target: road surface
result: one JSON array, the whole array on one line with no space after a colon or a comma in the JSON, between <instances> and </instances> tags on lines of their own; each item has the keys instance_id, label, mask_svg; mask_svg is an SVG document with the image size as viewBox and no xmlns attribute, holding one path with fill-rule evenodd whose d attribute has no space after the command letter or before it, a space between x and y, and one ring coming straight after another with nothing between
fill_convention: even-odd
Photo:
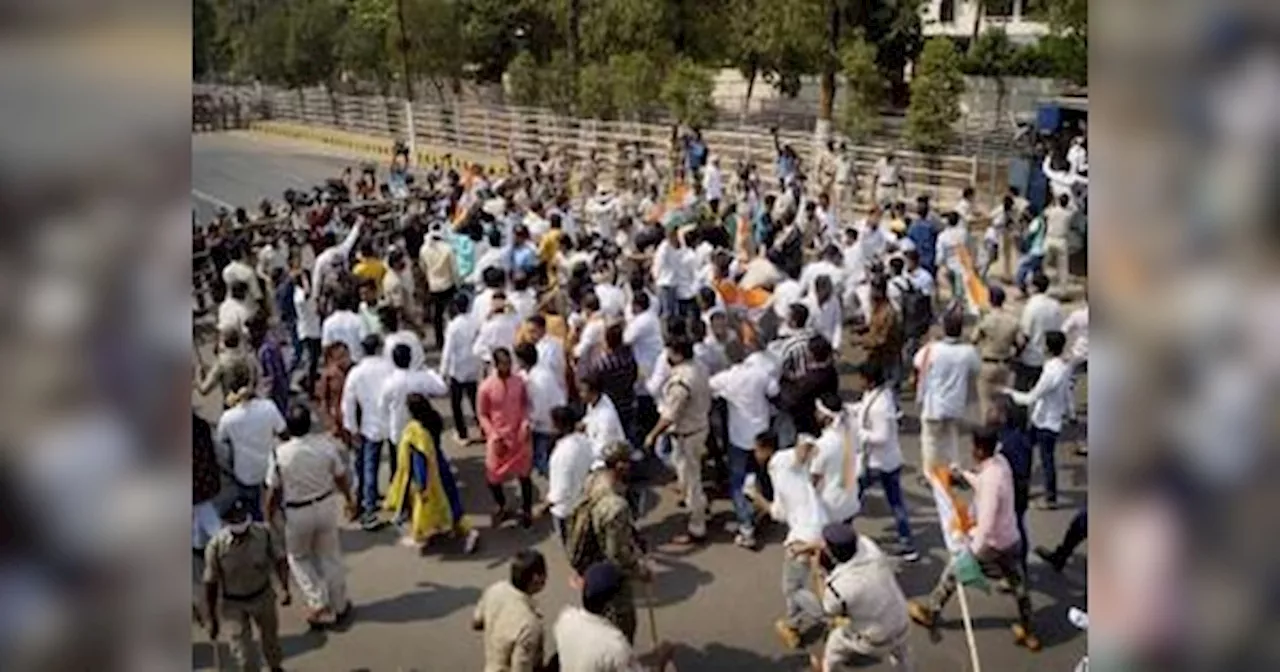
<instances>
[{"instance_id":1,"label":"road surface","mask_svg":"<svg viewBox=\"0 0 1280 672\"><path fill-rule=\"evenodd\" d=\"M342 531L349 590L357 615L345 631L308 635L295 589L295 606L281 609L286 669L451 672L482 668L481 638L469 628L472 610L484 587L507 576L507 559L517 550L534 545L547 557L551 575L548 587L537 599L549 629L562 606L577 602L567 583L567 563L545 519L527 533L509 524L495 531L489 528L490 501L484 485L481 448L460 446L449 431L445 446L459 473L464 502L483 538L476 556L462 556L460 544L448 542L422 556L398 545L391 529L369 534L353 527ZM684 555L657 548L654 592L659 636L679 645L675 660L680 671L756 672L807 669L805 654L784 650L772 626L783 610L780 592L781 531L774 527L764 548L756 553L735 547L721 525L732 518L728 500L713 500L712 544ZM1070 671L1086 650L1086 636L1065 622L1068 607L1086 605L1086 545L1060 577L1032 555L1030 571L1035 622L1045 649L1036 655L1014 646L1009 628L1017 612L1009 595L968 592L983 669L1004 672ZM220 201L251 204L333 174L354 161L292 142L238 135L206 134L193 137L193 202L212 213ZM908 403L902 442L907 464L903 479L912 523L923 558L900 572L899 579L909 598L923 597L935 583L944 561L932 497L916 480L920 455L916 406ZM1059 447L1060 511L1029 511L1027 523L1034 544L1055 545L1061 537L1076 507L1085 504L1087 480L1084 460L1071 454L1072 441ZM970 664L957 600L952 600L937 643L913 626L910 640L918 672L966 671ZM651 488L658 504L641 522L654 547L679 532L683 518L666 486ZM894 540L892 520L879 490L872 490L856 529L890 545ZM192 626L194 669L212 669L212 652L205 633ZM192 398L204 415L213 419L218 400ZM643 612L637 642L645 650L652 644ZM850 393L855 385L846 374L844 389ZM1038 470L1031 494L1040 492ZM856 361L857 354L845 351L845 360ZM448 417L448 403L436 405ZM541 494L546 482L534 478Z\"/></svg>"}]
</instances>

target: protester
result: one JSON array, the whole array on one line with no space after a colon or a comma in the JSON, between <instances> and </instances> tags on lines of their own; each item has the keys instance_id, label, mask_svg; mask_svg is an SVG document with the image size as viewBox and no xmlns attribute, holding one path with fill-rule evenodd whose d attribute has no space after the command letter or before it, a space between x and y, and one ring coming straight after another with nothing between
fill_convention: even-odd
<instances>
[{"instance_id":1,"label":"protester","mask_svg":"<svg viewBox=\"0 0 1280 672\"><path fill-rule=\"evenodd\" d=\"M510 350L500 347L492 352L492 372L479 386L477 418L486 438L485 469L488 486L496 506L493 516L493 526L497 527L512 514L507 510L503 484L510 480L517 480L520 488L521 504L518 520L521 527L527 529L532 525L533 485L529 477L532 469L532 430L530 422L531 403L524 383L519 376L513 376Z\"/></svg>"}]
</instances>

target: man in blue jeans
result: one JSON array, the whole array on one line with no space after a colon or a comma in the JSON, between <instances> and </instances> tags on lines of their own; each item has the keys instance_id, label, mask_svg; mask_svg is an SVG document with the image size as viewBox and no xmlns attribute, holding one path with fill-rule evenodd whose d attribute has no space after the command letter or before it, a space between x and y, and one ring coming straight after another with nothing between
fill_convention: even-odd
<instances>
[{"instance_id":1,"label":"man in blue jeans","mask_svg":"<svg viewBox=\"0 0 1280 672\"><path fill-rule=\"evenodd\" d=\"M863 453L866 467L859 481L859 498L864 501L868 488L876 482L880 485L894 518L900 545L899 557L908 562L919 560L919 554L915 547L900 481L903 462L898 433L898 408L892 383L878 360L867 360L859 370L865 391L852 419L857 426L859 450Z\"/></svg>"},{"instance_id":2,"label":"man in blue jeans","mask_svg":"<svg viewBox=\"0 0 1280 672\"><path fill-rule=\"evenodd\" d=\"M1060 331L1050 331L1045 334L1045 348L1050 357L1045 363L1033 388L1027 392L1006 390L1015 403L1030 407L1030 422L1035 443L1039 448L1044 475L1045 497L1037 508L1052 510L1056 508L1058 496L1055 453L1057 440L1070 407L1071 382L1073 366L1063 355L1066 343L1065 335Z\"/></svg>"},{"instance_id":3,"label":"man in blue jeans","mask_svg":"<svg viewBox=\"0 0 1280 672\"><path fill-rule=\"evenodd\" d=\"M726 454L730 475L730 490L737 526L734 543L744 548L755 550L757 546L754 531L754 509L744 493L744 486L748 473L755 473L757 469L752 453L757 436L769 429L771 408L770 397L776 396L779 391L776 368L770 356L763 352L755 352L741 362L711 377L708 382L713 396L725 400L728 412L728 443Z\"/></svg>"},{"instance_id":4,"label":"man in blue jeans","mask_svg":"<svg viewBox=\"0 0 1280 672\"><path fill-rule=\"evenodd\" d=\"M381 356L382 340L378 335L369 335L360 343L365 356L349 370L344 386L341 405L344 428L358 439L359 450L356 455L356 470L359 476L361 524L366 530L378 527L379 496L377 481L381 452L389 434L389 418L380 408L378 401L382 385L395 369L390 360Z\"/></svg>"}]
</instances>

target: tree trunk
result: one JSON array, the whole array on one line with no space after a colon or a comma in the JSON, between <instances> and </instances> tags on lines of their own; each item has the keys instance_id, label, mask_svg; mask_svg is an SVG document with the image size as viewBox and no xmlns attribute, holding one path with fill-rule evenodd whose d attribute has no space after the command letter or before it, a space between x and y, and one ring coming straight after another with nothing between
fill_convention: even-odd
<instances>
[{"instance_id":1,"label":"tree trunk","mask_svg":"<svg viewBox=\"0 0 1280 672\"><path fill-rule=\"evenodd\" d=\"M752 65L748 77L746 94L743 103L740 116L740 124L745 124L749 111L749 106L758 73L758 68Z\"/></svg>"},{"instance_id":2,"label":"tree trunk","mask_svg":"<svg viewBox=\"0 0 1280 672\"><path fill-rule=\"evenodd\" d=\"M832 120L836 85L836 73L838 66L839 33L841 16L839 3L834 0L829 0L829 15L827 48L828 52L824 61L820 82L819 103L819 111L815 134L816 149L821 150L830 136L830 129Z\"/></svg>"},{"instance_id":3,"label":"tree trunk","mask_svg":"<svg viewBox=\"0 0 1280 672\"><path fill-rule=\"evenodd\" d=\"M397 13L400 32L400 48L402 59L405 92L406 100L410 102L414 101L414 95L412 83L412 77L409 58L409 49L410 43L407 34L403 0L397 0Z\"/></svg>"},{"instance_id":4,"label":"tree trunk","mask_svg":"<svg viewBox=\"0 0 1280 672\"><path fill-rule=\"evenodd\" d=\"M569 56L571 67L574 73L577 72L580 61L580 24L581 6L582 0L569 0L568 14L568 36L567 36Z\"/></svg>"}]
</instances>

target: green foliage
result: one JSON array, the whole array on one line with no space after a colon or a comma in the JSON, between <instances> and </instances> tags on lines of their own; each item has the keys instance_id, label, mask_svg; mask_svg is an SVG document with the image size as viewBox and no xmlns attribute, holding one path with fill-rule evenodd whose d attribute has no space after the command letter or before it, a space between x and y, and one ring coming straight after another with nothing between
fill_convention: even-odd
<instances>
[{"instance_id":1,"label":"green foliage","mask_svg":"<svg viewBox=\"0 0 1280 672\"><path fill-rule=\"evenodd\" d=\"M613 54L641 51L654 51L671 50L670 34L666 29L672 22L672 3L665 0L584 0L581 21L581 50L584 60L604 62Z\"/></svg>"},{"instance_id":2,"label":"green foliage","mask_svg":"<svg viewBox=\"0 0 1280 672\"><path fill-rule=\"evenodd\" d=\"M285 51L285 80L289 85L297 87L332 82L337 75L339 65L337 36L341 25L341 18L336 0L296 0L287 6L289 30Z\"/></svg>"},{"instance_id":3,"label":"green foliage","mask_svg":"<svg viewBox=\"0 0 1280 672\"><path fill-rule=\"evenodd\" d=\"M866 41L859 31L846 44L841 55L841 64L845 79L844 96L839 119L840 129L856 143L863 141L878 129L880 120L880 108L884 100L885 82L876 62L876 47Z\"/></svg>"},{"instance_id":4,"label":"green foliage","mask_svg":"<svg viewBox=\"0 0 1280 672\"><path fill-rule=\"evenodd\" d=\"M577 112L582 116L605 120L613 118L615 111L613 98L614 88L610 71L607 65L596 63L591 63L581 68L578 75Z\"/></svg>"},{"instance_id":5,"label":"green foliage","mask_svg":"<svg viewBox=\"0 0 1280 672\"><path fill-rule=\"evenodd\" d=\"M710 73L690 60L682 59L669 71L662 85L659 98L673 117L683 124L699 128L710 126L714 122L716 112L712 95L714 84Z\"/></svg>"},{"instance_id":6,"label":"green foliage","mask_svg":"<svg viewBox=\"0 0 1280 672\"><path fill-rule=\"evenodd\" d=\"M639 119L651 105L656 93L662 84L661 71L658 63L645 52L635 52L609 57L608 66L611 75L612 93L612 100L619 116L628 119Z\"/></svg>"},{"instance_id":7,"label":"green foliage","mask_svg":"<svg viewBox=\"0 0 1280 672\"><path fill-rule=\"evenodd\" d=\"M940 153L954 138L954 124L960 118L959 98L964 88L959 55L948 38L932 38L925 45L911 83L911 98L907 113L905 135L908 142L921 152Z\"/></svg>"},{"instance_id":8,"label":"green foliage","mask_svg":"<svg viewBox=\"0 0 1280 672\"><path fill-rule=\"evenodd\" d=\"M539 97L539 103L548 107L560 114L569 114L573 109L576 99L576 77L567 51L558 51L552 54L551 60L540 72L538 79L540 92Z\"/></svg>"},{"instance_id":9,"label":"green foliage","mask_svg":"<svg viewBox=\"0 0 1280 672\"><path fill-rule=\"evenodd\" d=\"M521 51L509 64L506 72L508 92L512 103L519 106L532 106L539 104L539 74L538 65L532 54L526 51Z\"/></svg>"},{"instance_id":10,"label":"green foliage","mask_svg":"<svg viewBox=\"0 0 1280 672\"><path fill-rule=\"evenodd\" d=\"M1036 46L1035 62L1054 77L1069 81L1080 86L1086 86L1088 82L1088 49L1087 38L1081 34L1051 35L1042 38Z\"/></svg>"},{"instance_id":11,"label":"green foliage","mask_svg":"<svg viewBox=\"0 0 1280 672\"><path fill-rule=\"evenodd\" d=\"M385 91L402 59L398 50L398 27L393 0L352 0L339 35L339 53L344 69L359 79L371 80L381 84Z\"/></svg>"},{"instance_id":12,"label":"green foliage","mask_svg":"<svg viewBox=\"0 0 1280 672\"><path fill-rule=\"evenodd\" d=\"M968 75L992 77L1004 77L1020 75L1017 69L1021 62L1021 49L1014 44L1002 28L994 27L982 33L962 60L961 65L962 72Z\"/></svg>"}]
</instances>

